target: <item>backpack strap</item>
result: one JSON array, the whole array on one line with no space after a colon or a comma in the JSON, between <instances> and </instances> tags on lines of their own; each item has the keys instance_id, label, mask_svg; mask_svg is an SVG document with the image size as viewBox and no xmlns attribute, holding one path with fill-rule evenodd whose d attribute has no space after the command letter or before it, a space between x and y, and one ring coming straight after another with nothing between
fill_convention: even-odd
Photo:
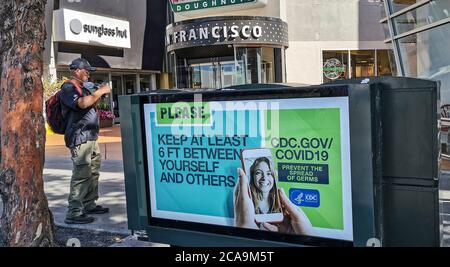
<instances>
[{"instance_id":1,"label":"backpack strap","mask_svg":"<svg viewBox=\"0 0 450 267\"><path fill-rule=\"evenodd\" d=\"M67 80L63 83L71 83L76 89L80 97L83 97L83 90L81 86L75 81L72 78L71 80Z\"/></svg>"}]
</instances>

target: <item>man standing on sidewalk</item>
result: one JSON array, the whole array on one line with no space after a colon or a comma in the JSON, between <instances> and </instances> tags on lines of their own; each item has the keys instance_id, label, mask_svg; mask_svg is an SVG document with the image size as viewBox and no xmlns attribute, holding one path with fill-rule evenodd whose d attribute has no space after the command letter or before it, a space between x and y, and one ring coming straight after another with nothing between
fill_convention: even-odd
<instances>
[{"instance_id":1,"label":"man standing on sidewalk","mask_svg":"<svg viewBox=\"0 0 450 267\"><path fill-rule=\"evenodd\" d=\"M66 122L65 139L65 144L70 150L73 163L73 172L70 183L69 206L65 221L68 224L81 224L94 222L95 218L86 215L89 214L101 214L109 212L109 209L100 206L96 204L98 197L98 183L101 160L100 149L97 141L99 132L99 119L95 107L102 96L111 92L111 88L105 84L95 91L91 89L88 82L90 73L97 70L91 66L87 60L79 58L73 61L70 66L71 76L71 80L63 85L61 91L60 100L62 104L64 117Z\"/></svg>"}]
</instances>

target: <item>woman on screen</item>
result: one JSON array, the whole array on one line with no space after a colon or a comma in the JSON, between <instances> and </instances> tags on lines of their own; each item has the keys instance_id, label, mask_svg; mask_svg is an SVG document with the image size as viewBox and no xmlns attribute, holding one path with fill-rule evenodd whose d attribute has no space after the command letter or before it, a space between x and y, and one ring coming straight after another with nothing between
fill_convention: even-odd
<instances>
[{"instance_id":1,"label":"woman on screen","mask_svg":"<svg viewBox=\"0 0 450 267\"><path fill-rule=\"evenodd\" d=\"M275 170L274 169L271 161L266 157L261 157L256 159L250 168L250 180L249 185L252 198L255 209L255 214L261 214L276 213L281 212L281 206L279 198L277 196L277 190Z\"/></svg>"},{"instance_id":2,"label":"woman on screen","mask_svg":"<svg viewBox=\"0 0 450 267\"><path fill-rule=\"evenodd\" d=\"M238 182L235 189L234 200L235 226L244 228L255 229L259 229L282 233L314 236L314 230L309 219L302 210L291 202L283 189L277 189L275 172L270 160L264 157L260 157L255 160L251 166L250 171L250 179L248 179L244 171L238 167ZM284 218L281 223L273 224L265 222L257 225L255 217L258 213L268 212L272 210L272 212L280 212L282 206L284 210ZM278 190L279 200L277 201L275 190ZM248 191L251 191L250 195Z\"/></svg>"}]
</instances>

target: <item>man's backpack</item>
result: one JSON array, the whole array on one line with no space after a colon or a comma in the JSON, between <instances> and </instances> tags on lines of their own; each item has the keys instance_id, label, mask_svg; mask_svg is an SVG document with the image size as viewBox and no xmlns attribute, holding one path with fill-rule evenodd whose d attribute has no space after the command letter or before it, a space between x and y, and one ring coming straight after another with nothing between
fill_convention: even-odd
<instances>
[{"instance_id":1,"label":"man's backpack","mask_svg":"<svg viewBox=\"0 0 450 267\"><path fill-rule=\"evenodd\" d=\"M60 100L61 92L62 90L60 89L51 96L45 103L45 107L46 119L49 126L54 133L61 134L65 134L66 125L65 114L63 114L62 105L63 105ZM77 91L80 96L83 96L82 89L79 85L71 80L67 80L61 87L62 88L64 84L69 83L73 84Z\"/></svg>"}]
</instances>

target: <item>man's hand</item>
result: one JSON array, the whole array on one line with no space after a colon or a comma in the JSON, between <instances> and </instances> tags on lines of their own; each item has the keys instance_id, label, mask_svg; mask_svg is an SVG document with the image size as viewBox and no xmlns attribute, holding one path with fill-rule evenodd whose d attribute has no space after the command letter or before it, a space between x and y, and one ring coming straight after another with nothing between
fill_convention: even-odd
<instances>
[{"instance_id":1,"label":"man's hand","mask_svg":"<svg viewBox=\"0 0 450 267\"><path fill-rule=\"evenodd\" d=\"M82 109L86 109L91 107L95 105L103 95L111 93L111 87L108 85L103 85L91 95L86 96L78 98L78 107Z\"/></svg>"},{"instance_id":2,"label":"man's hand","mask_svg":"<svg viewBox=\"0 0 450 267\"><path fill-rule=\"evenodd\" d=\"M258 229L258 228L255 222L255 212L253 203L249 195L249 190L248 179L247 177L241 168L238 168L238 175L239 179L234 192L234 203L235 223L237 227L249 228L254 229Z\"/></svg>"},{"instance_id":3,"label":"man's hand","mask_svg":"<svg viewBox=\"0 0 450 267\"><path fill-rule=\"evenodd\" d=\"M101 96L103 96L103 95L111 93L112 90L110 86L106 84L102 85L101 85L97 91L101 91Z\"/></svg>"}]
</instances>

